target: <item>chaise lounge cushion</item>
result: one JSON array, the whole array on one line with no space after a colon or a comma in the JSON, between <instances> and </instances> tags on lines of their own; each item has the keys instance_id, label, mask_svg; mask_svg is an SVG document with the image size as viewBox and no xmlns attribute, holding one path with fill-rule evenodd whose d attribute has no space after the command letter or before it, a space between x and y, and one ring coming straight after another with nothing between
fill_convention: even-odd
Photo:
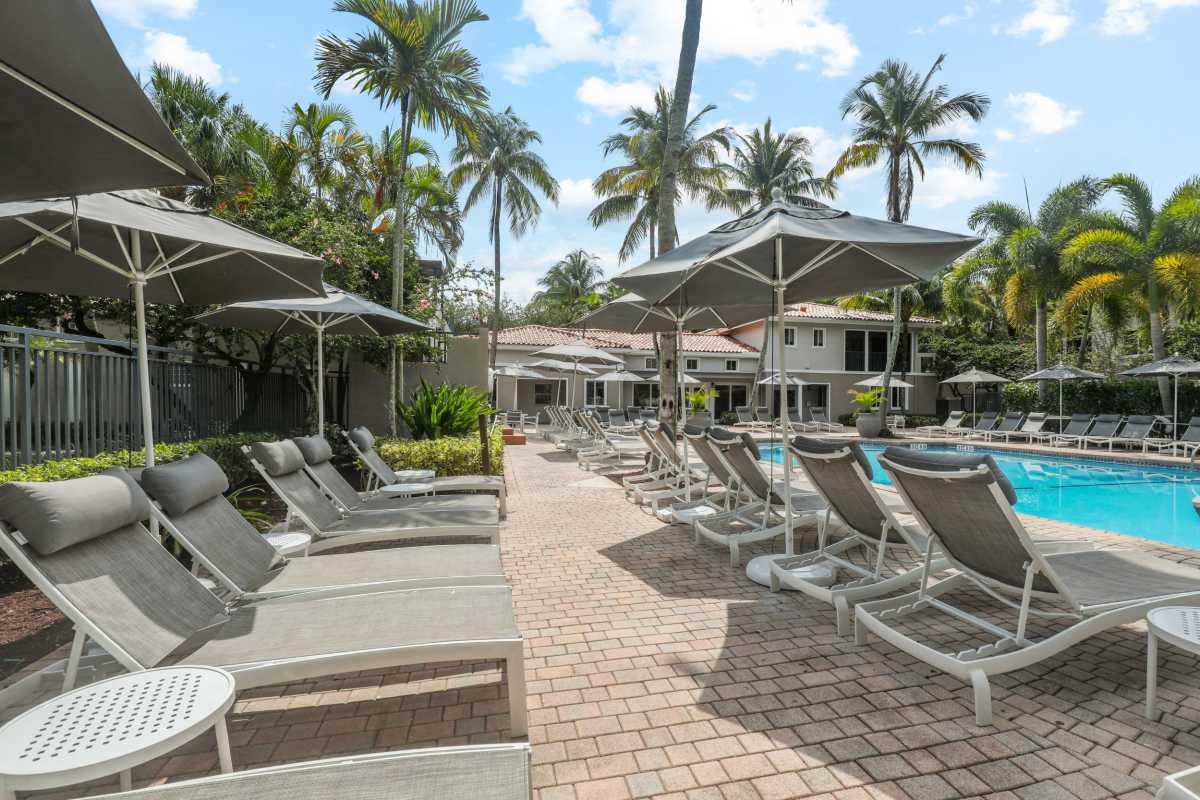
<instances>
[{"instance_id":1,"label":"chaise lounge cushion","mask_svg":"<svg viewBox=\"0 0 1200 800\"><path fill-rule=\"evenodd\" d=\"M818 439L802 436L795 436L790 444L794 449L804 452L826 455L841 452L844 448L849 448L855 460L862 469L868 479L873 479L873 470L870 462L859 443L855 441Z\"/></svg>"},{"instance_id":2,"label":"chaise lounge cushion","mask_svg":"<svg viewBox=\"0 0 1200 800\"><path fill-rule=\"evenodd\" d=\"M290 439L278 442L256 442L251 444L251 451L253 456L264 468L268 474L273 477L290 474L303 468L305 461L300 449Z\"/></svg>"},{"instance_id":3,"label":"chaise lounge cushion","mask_svg":"<svg viewBox=\"0 0 1200 800\"><path fill-rule=\"evenodd\" d=\"M183 460L146 469L142 471L141 483L146 493L160 504L170 517L179 517L206 501L223 494L229 487L228 478L216 462L203 453L197 453Z\"/></svg>"},{"instance_id":4,"label":"chaise lounge cushion","mask_svg":"<svg viewBox=\"0 0 1200 800\"><path fill-rule=\"evenodd\" d=\"M93 476L53 482L13 482L0 486L0 516L11 526L17 529L37 552L44 556L146 520L150 515L149 500L130 475L119 467Z\"/></svg>"},{"instance_id":5,"label":"chaise lounge cushion","mask_svg":"<svg viewBox=\"0 0 1200 800\"><path fill-rule=\"evenodd\" d=\"M331 446L324 436L318 435L303 437L296 437L291 440L298 447L308 465L317 465L331 460L333 454Z\"/></svg>"},{"instance_id":6,"label":"chaise lounge cushion","mask_svg":"<svg viewBox=\"0 0 1200 800\"><path fill-rule=\"evenodd\" d=\"M375 438L371 432L363 426L359 426L349 430L348 437L361 452L367 452L373 449Z\"/></svg>"},{"instance_id":7,"label":"chaise lounge cushion","mask_svg":"<svg viewBox=\"0 0 1200 800\"><path fill-rule=\"evenodd\" d=\"M916 469L935 471L955 471L963 469L974 469L986 464L1005 497L1014 506L1018 500L1015 488L991 455L983 454L932 452L915 450L903 447L888 447L883 454L886 459L900 465Z\"/></svg>"}]
</instances>

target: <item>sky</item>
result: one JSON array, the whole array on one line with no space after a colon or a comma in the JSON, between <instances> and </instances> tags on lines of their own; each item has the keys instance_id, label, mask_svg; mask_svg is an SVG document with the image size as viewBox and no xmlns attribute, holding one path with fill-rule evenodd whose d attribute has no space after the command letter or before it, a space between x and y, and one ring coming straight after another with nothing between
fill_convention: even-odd
<instances>
[{"instance_id":1,"label":"sky","mask_svg":"<svg viewBox=\"0 0 1200 800\"><path fill-rule=\"evenodd\" d=\"M849 140L851 123L840 118L839 103L857 80L887 59L899 59L924 72L941 52L948 56L938 78L954 92L977 91L991 97L991 111L981 123L960 125L953 134L982 144L988 155L982 180L933 161L914 194L911 223L966 233L966 215L980 202L996 199L1035 206L1046 192L1083 174L1138 173L1161 197L1196 171L1200 110L1190 69L1200 28L1200 0L791 0L706 0L692 103L718 106L705 118L747 132L771 117L776 128L797 131L811 140L816 168L826 170ZM684 0L477 0L490 20L469 26L462 41L479 57L494 108L510 107L543 136L540 152L562 187L557 207L545 202L538 226L519 240L502 236L503 294L524 303L547 268L576 247L595 253L608 276L645 259L646 251L622 265L616 261L624 227L591 228L586 216L596 202L590 183L608 165L599 146L632 105L648 105L657 84L673 86L683 17ZM322 101L312 82L315 40L326 31L349 35L367 29L359 18L332 10L332 0L94 0L119 49L135 74L157 60L203 77L263 121L278 126L290 104ZM883 176L878 169L848 175L833 205L861 215L884 216ZM350 108L359 127L373 135L396 122L397 110L380 108L376 100L339 87L330 98ZM460 259L492 267L485 207L470 212ZM729 218L688 200L679 211L680 236L686 241ZM449 149L437 132L424 134L445 154Z\"/></svg>"}]
</instances>

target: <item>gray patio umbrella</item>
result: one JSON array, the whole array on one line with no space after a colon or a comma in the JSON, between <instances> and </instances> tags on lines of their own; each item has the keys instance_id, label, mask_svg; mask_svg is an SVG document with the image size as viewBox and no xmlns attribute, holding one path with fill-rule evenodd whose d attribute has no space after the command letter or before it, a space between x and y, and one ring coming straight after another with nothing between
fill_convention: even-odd
<instances>
[{"instance_id":1,"label":"gray patio umbrella","mask_svg":"<svg viewBox=\"0 0 1200 800\"><path fill-rule=\"evenodd\" d=\"M972 384L972 416L976 414L976 388L978 384L998 384L1011 383L1009 379L982 371L973 367L964 372L942 381L943 384Z\"/></svg>"},{"instance_id":2,"label":"gray patio umbrella","mask_svg":"<svg viewBox=\"0 0 1200 800\"><path fill-rule=\"evenodd\" d=\"M879 374L857 382L853 385L871 388L881 388L883 385L883 375ZM890 387L907 388L914 388L913 384L893 376L890 381Z\"/></svg>"},{"instance_id":3,"label":"gray patio umbrella","mask_svg":"<svg viewBox=\"0 0 1200 800\"><path fill-rule=\"evenodd\" d=\"M542 349L531 354L535 356L551 357L569 362L577 367L582 363L605 364L624 364L623 359L587 344L584 339L580 338L571 342ZM574 379L569 388L568 405L573 406ZM574 374L578 375L578 370L574 369Z\"/></svg>"},{"instance_id":4,"label":"gray patio umbrella","mask_svg":"<svg viewBox=\"0 0 1200 800\"><path fill-rule=\"evenodd\" d=\"M618 370L613 372L603 374L600 379L606 383L617 383L619 387L619 398L618 407L623 406L623 383L638 383L646 381L635 373L623 370Z\"/></svg>"},{"instance_id":5,"label":"gray patio umbrella","mask_svg":"<svg viewBox=\"0 0 1200 800\"><path fill-rule=\"evenodd\" d=\"M197 316L193 320L210 326L272 331L282 334L315 334L317 342L317 386L318 434L323 435L325 429L323 340L326 333L348 335L385 336L432 330L428 325L391 309L329 284L323 284L325 297L259 300L230 304Z\"/></svg>"},{"instance_id":6,"label":"gray patio umbrella","mask_svg":"<svg viewBox=\"0 0 1200 800\"><path fill-rule=\"evenodd\" d=\"M492 378L501 377L511 377L513 380L513 409L517 410L519 379L544 379L543 375L530 369L527 369L518 365L509 365L496 368L492 373Z\"/></svg>"},{"instance_id":7,"label":"gray patio umbrella","mask_svg":"<svg viewBox=\"0 0 1200 800\"><path fill-rule=\"evenodd\" d=\"M209 179L174 137L126 66L89 0L5 0L0 6L0 176L0 202L138 188L209 184Z\"/></svg>"},{"instance_id":8,"label":"gray patio umbrella","mask_svg":"<svg viewBox=\"0 0 1200 800\"><path fill-rule=\"evenodd\" d=\"M787 374L784 326L785 304L908 284L929 278L982 241L977 238L853 215L811 202L805 205L786 202L780 189L774 189L771 202L643 264L617 275L612 282L661 306L680 310L701 305L721 310L729 306L761 303L768 288L774 294L778 367ZM793 553L791 529L791 453L784 448L786 551ZM786 403L780 421L787 430Z\"/></svg>"},{"instance_id":9,"label":"gray patio umbrella","mask_svg":"<svg viewBox=\"0 0 1200 800\"><path fill-rule=\"evenodd\" d=\"M73 203L68 200L22 201L0 204L0 287L13 290L98 297L125 298L132 294L136 315L142 417L148 466L154 464L152 416L145 323L145 303L201 305L292 296L321 297L323 260L215 217L206 212L145 190L87 195L78 198L78 250L74 252L66 233L73 223Z\"/></svg>"},{"instance_id":10,"label":"gray patio umbrella","mask_svg":"<svg viewBox=\"0 0 1200 800\"><path fill-rule=\"evenodd\" d=\"M1059 417L1064 418L1063 389L1063 382L1069 380L1104 379L1104 375L1060 362L1057 365L1040 370L1020 378L1021 381L1042 380L1054 380L1058 382L1059 409Z\"/></svg>"},{"instance_id":11,"label":"gray patio umbrella","mask_svg":"<svg viewBox=\"0 0 1200 800\"><path fill-rule=\"evenodd\" d=\"M1172 431L1173 436L1178 430L1178 387L1179 377L1184 374L1200 372L1200 362L1185 358L1177 354L1158 360L1124 371L1120 374L1133 377L1145 377L1168 376L1174 378L1174 389Z\"/></svg>"}]
</instances>

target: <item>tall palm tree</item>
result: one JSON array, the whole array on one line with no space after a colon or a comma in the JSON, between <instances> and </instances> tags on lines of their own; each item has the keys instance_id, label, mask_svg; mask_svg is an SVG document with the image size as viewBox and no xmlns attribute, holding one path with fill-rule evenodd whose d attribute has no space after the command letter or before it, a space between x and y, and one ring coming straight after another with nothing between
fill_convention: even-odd
<instances>
[{"instance_id":1,"label":"tall palm tree","mask_svg":"<svg viewBox=\"0 0 1200 800\"><path fill-rule=\"evenodd\" d=\"M816 176L810 157L812 153L812 143L803 135L787 132L777 133L772 130L772 121L769 116L762 128L757 128L748 135L736 133L738 144L729 163L722 166L729 185L724 192L724 204L740 213L752 208L764 206L770 202L773 188L781 188L789 202L802 204L809 203L816 198L832 198L836 196L836 184L826 176Z\"/></svg>"},{"instance_id":2,"label":"tall palm tree","mask_svg":"<svg viewBox=\"0 0 1200 800\"><path fill-rule=\"evenodd\" d=\"M334 10L360 16L371 25L369 31L346 38L333 34L322 35L317 41L316 84L327 100L337 83L346 78L356 89L376 97L384 108L399 105L401 142L394 186L396 207L404 209L409 143L415 126L469 135L472 117L486 105L488 94L483 84L478 59L458 41L467 25L489 19L472 0L336 0ZM404 213L393 231L392 269L393 273L392 308L401 309L404 300ZM397 361L397 349L393 338L389 364L388 415L392 434L396 433L396 402L403 376Z\"/></svg>"},{"instance_id":3,"label":"tall palm tree","mask_svg":"<svg viewBox=\"0 0 1200 800\"><path fill-rule=\"evenodd\" d=\"M405 227L415 241L434 247L444 255L456 252L461 245L463 238L462 214L455 192L450 186L447 178L435 162L411 166L405 176L407 201ZM390 206L381 210L373 216L375 232L382 233L390 230L395 221L395 206Z\"/></svg>"},{"instance_id":4,"label":"tall palm tree","mask_svg":"<svg viewBox=\"0 0 1200 800\"><path fill-rule=\"evenodd\" d=\"M535 294L534 299L555 304L574 312L591 297L604 290L607 283L604 279L603 271L596 256L581 248L570 252L551 267L538 283L544 290Z\"/></svg>"},{"instance_id":5,"label":"tall palm tree","mask_svg":"<svg viewBox=\"0 0 1200 800\"><path fill-rule=\"evenodd\" d=\"M360 201L361 210L373 221L386 209L394 207L396 192L394 184L398 180L399 166L404 157L401 151L402 141L401 131L386 125L377 140L368 138L364 150L364 163L362 167L364 196ZM428 141L420 137L413 136L408 140L407 157L420 156L429 165L438 165L439 159L437 152Z\"/></svg>"},{"instance_id":6,"label":"tall palm tree","mask_svg":"<svg viewBox=\"0 0 1200 800\"><path fill-rule=\"evenodd\" d=\"M281 137L265 126L257 125L246 130L242 136L254 166L256 185L268 188L276 198L283 198L303 189L301 171L302 154L297 142L293 137Z\"/></svg>"},{"instance_id":7,"label":"tall palm tree","mask_svg":"<svg viewBox=\"0 0 1200 800\"><path fill-rule=\"evenodd\" d=\"M886 164L885 181L888 220L901 223L909 217L915 183L924 177L926 159L933 157L946 159L966 172L981 177L985 153L979 144L941 135L946 126L963 119L979 122L986 114L991 102L986 95L974 92L952 95L946 84L930 85L934 76L941 68L946 56L940 55L924 77L903 62L887 60L879 69L860 80L841 102L842 118L853 117L857 123L851 142L830 171L829 177L835 179L856 168L870 167L882 161ZM880 407L881 420L886 420L891 377L900 336L903 294L898 287L893 293L893 327L883 379L883 397Z\"/></svg>"},{"instance_id":8,"label":"tall palm tree","mask_svg":"<svg viewBox=\"0 0 1200 800\"><path fill-rule=\"evenodd\" d=\"M1119 173L1102 182L1102 188L1119 196L1121 214L1110 216L1104 224L1079 231L1066 245L1063 252L1065 265L1077 277L1060 302L1059 313L1067 322L1091 306L1104 301L1125 301L1134 297L1147 319L1154 359L1166 358L1163 323L1164 294L1187 299L1200 279L1200 176L1192 177L1176 188L1160 206L1156 207L1150 187L1134 174ZM1159 387L1164 414L1173 411L1168 379L1160 378Z\"/></svg>"},{"instance_id":9,"label":"tall palm tree","mask_svg":"<svg viewBox=\"0 0 1200 800\"><path fill-rule=\"evenodd\" d=\"M501 219L507 213L509 233L518 239L536 225L542 211L534 192L540 193L557 205L559 186L545 161L531 148L542 141L540 136L509 108L500 113L486 112L479 115L473 125L474 137L460 137L451 155L453 166L449 175L451 187L456 191L470 184L463 207L464 214L485 200L490 201L489 237L494 249L493 317L489 363L495 369L501 304Z\"/></svg>"},{"instance_id":10,"label":"tall palm tree","mask_svg":"<svg viewBox=\"0 0 1200 800\"><path fill-rule=\"evenodd\" d=\"M311 103L305 108L296 102L290 110L283 127L283 137L293 141L314 188L318 201L323 200L323 192L336 184L338 167L354 157L353 151L362 147L362 137L354 129L354 120L350 110L340 104L328 103L319 104Z\"/></svg>"},{"instance_id":11,"label":"tall palm tree","mask_svg":"<svg viewBox=\"0 0 1200 800\"><path fill-rule=\"evenodd\" d=\"M593 183L593 189L602 200L589 214L589 220L595 228L611 222L631 220L617 257L623 262L633 255L643 241L648 241L650 259L656 255L657 195L666 145L672 96L665 88L659 86L652 110L633 106L620 124L627 130L608 136L602 143L603 155L621 154L626 162L605 170ZM728 152L733 133L731 128L722 125L706 133L700 131L704 116L717 108L710 103L689 120L684 130L683 147L679 162L676 202L685 194L704 200L710 208L723 203L724 177L718 161L722 151Z\"/></svg>"}]
</instances>

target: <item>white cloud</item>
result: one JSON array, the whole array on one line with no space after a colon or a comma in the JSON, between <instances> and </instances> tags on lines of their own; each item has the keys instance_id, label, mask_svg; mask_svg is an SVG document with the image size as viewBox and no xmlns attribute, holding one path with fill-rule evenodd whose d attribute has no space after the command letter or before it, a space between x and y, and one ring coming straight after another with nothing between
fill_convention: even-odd
<instances>
[{"instance_id":1,"label":"white cloud","mask_svg":"<svg viewBox=\"0 0 1200 800\"><path fill-rule=\"evenodd\" d=\"M812 146L812 153L811 157L816 173L820 175L826 174L852 140L848 134L838 134L832 133L819 126L798 126L789 129L788 133L802 136L809 140Z\"/></svg>"},{"instance_id":2,"label":"white cloud","mask_svg":"<svg viewBox=\"0 0 1200 800\"><path fill-rule=\"evenodd\" d=\"M755 99L757 95L757 88L754 81L746 80L741 80L735 87L730 90L730 95L735 99L742 102L749 102Z\"/></svg>"},{"instance_id":3,"label":"white cloud","mask_svg":"<svg viewBox=\"0 0 1200 800\"><path fill-rule=\"evenodd\" d=\"M1062 38L1067 34L1075 20L1071 12L1069 0L1030 0L1030 9L1007 28L1007 33L1016 37L1035 33L1039 35L1039 43L1044 45Z\"/></svg>"},{"instance_id":4,"label":"white cloud","mask_svg":"<svg viewBox=\"0 0 1200 800\"><path fill-rule=\"evenodd\" d=\"M593 190L591 178L577 179L567 178L560 181L559 188L559 209L585 209L590 211L597 204L597 198Z\"/></svg>"},{"instance_id":5,"label":"white cloud","mask_svg":"<svg viewBox=\"0 0 1200 800\"><path fill-rule=\"evenodd\" d=\"M162 14L173 19L183 20L189 17L196 11L198 0L96 0L96 5L101 12L112 16L125 24L137 27L144 27L146 17L153 14Z\"/></svg>"},{"instance_id":6,"label":"white cloud","mask_svg":"<svg viewBox=\"0 0 1200 800\"><path fill-rule=\"evenodd\" d=\"M959 202L977 200L997 194L998 180L1004 174L989 171L985 171L981 179L956 167L940 165L927 169L924 180L914 190L914 203L936 209Z\"/></svg>"},{"instance_id":7,"label":"white cloud","mask_svg":"<svg viewBox=\"0 0 1200 800\"><path fill-rule=\"evenodd\" d=\"M964 4L960 11L946 14L940 17L931 25L927 27L924 26L915 28L912 33L919 35L924 35L932 32L938 29L949 27L970 19L974 17L978 9L977 4L973 2L969 2Z\"/></svg>"},{"instance_id":8,"label":"white cloud","mask_svg":"<svg viewBox=\"0 0 1200 800\"><path fill-rule=\"evenodd\" d=\"M683 3L636 0L612 0L604 24L592 13L588 0L522 0L521 18L531 21L540 41L513 49L503 73L510 81L522 83L539 73L569 62L592 62L613 68L622 79L630 76L667 82L675 75L684 10ZM795 0L789 4L775 0L711 0L704 8L699 54L700 61L741 58L760 64L779 54L822 61L824 75L846 74L860 54L846 26L826 17L827 0Z\"/></svg>"},{"instance_id":9,"label":"white cloud","mask_svg":"<svg viewBox=\"0 0 1200 800\"><path fill-rule=\"evenodd\" d=\"M1077 124L1083 113L1080 109L1069 109L1066 105L1038 92L1024 92L1017 94L1009 94L1006 101L1008 106L1013 110L1013 114L1022 125L1024 132L1030 135L1042 135L1058 133Z\"/></svg>"},{"instance_id":10,"label":"white cloud","mask_svg":"<svg viewBox=\"0 0 1200 800\"><path fill-rule=\"evenodd\" d=\"M185 37L162 31L146 31L144 35L144 49L140 58L142 64L162 63L173 67L186 74L201 78L214 86L220 85L223 79L221 67L216 63L208 52L193 48Z\"/></svg>"},{"instance_id":11,"label":"white cloud","mask_svg":"<svg viewBox=\"0 0 1200 800\"><path fill-rule=\"evenodd\" d=\"M1015 138L1015 134L1010 130L1003 128L999 128L994 131L995 138L1000 141L1010 141Z\"/></svg>"},{"instance_id":12,"label":"white cloud","mask_svg":"<svg viewBox=\"0 0 1200 800\"><path fill-rule=\"evenodd\" d=\"M655 87L646 81L610 82L594 76L585 79L577 89L576 96L582 103L604 114L615 115L626 112L631 106L650 107L654 101Z\"/></svg>"},{"instance_id":13,"label":"white cloud","mask_svg":"<svg viewBox=\"0 0 1200 800\"><path fill-rule=\"evenodd\" d=\"M1173 8L1178 8L1200 6L1200 0L1107 0L1104 14L1098 26L1101 33L1107 36L1140 35L1147 33L1150 27L1162 14Z\"/></svg>"}]
</instances>

